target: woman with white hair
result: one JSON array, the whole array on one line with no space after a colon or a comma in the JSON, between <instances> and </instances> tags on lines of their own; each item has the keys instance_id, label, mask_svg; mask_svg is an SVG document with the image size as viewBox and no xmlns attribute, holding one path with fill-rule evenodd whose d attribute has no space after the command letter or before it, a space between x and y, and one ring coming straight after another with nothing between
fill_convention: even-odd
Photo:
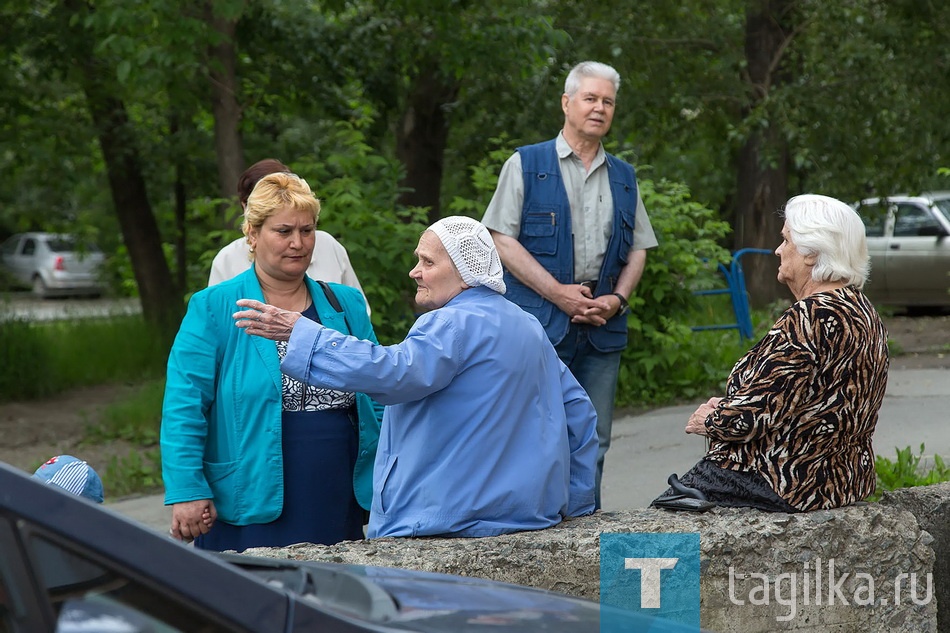
<instances>
[{"instance_id":1,"label":"woman with white hair","mask_svg":"<svg viewBox=\"0 0 950 633\"><path fill-rule=\"evenodd\" d=\"M680 478L670 476L671 489L652 502L654 506L675 509L704 510L714 505L753 507L769 511L795 512L839 507L862 500L874 491L876 481L872 440L887 382L888 362L887 331L875 309L861 291L870 270L864 225L856 212L842 201L819 195L799 195L789 200L784 209L783 240L775 252L780 258L778 280L788 286L796 299L766 334L732 369L724 397L710 399L691 414L685 432L707 436L709 445L705 458Z\"/></svg>"},{"instance_id":2,"label":"woman with white hair","mask_svg":"<svg viewBox=\"0 0 950 633\"><path fill-rule=\"evenodd\" d=\"M386 406L375 463L373 497L367 537L445 535L480 537L553 526L566 516L586 515L594 511L594 475L597 456L596 414L587 394L560 360L537 319L505 299L502 264L487 228L472 218L454 216L437 221L422 234L415 252L418 262L409 275L417 284L416 303L429 311L418 318L403 342L388 347L346 336L287 311L252 300L237 301L245 310L234 313L236 324L250 334L290 342L280 370L308 384L348 390L357 388Z\"/></svg>"}]
</instances>

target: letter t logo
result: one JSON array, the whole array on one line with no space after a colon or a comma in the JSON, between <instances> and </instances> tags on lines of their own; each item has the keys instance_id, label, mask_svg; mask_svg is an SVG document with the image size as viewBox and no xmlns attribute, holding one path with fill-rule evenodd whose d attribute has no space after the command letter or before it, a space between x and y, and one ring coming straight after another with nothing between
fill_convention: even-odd
<instances>
[{"instance_id":1,"label":"letter t logo","mask_svg":"<svg viewBox=\"0 0 950 633\"><path fill-rule=\"evenodd\" d=\"M661 578L660 569L673 569L680 558L624 558L624 569L640 569L641 576L640 589L640 608L660 609L661 605Z\"/></svg>"},{"instance_id":2,"label":"letter t logo","mask_svg":"<svg viewBox=\"0 0 950 633\"><path fill-rule=\"evenodd\" d=\"M600 571L601 631L638 631L643 629L644 615L649 621L657 618L685 625L684 631L700 632L700 533L613 533L605 532L600 535Z\"/></svg>"}]
</instances>

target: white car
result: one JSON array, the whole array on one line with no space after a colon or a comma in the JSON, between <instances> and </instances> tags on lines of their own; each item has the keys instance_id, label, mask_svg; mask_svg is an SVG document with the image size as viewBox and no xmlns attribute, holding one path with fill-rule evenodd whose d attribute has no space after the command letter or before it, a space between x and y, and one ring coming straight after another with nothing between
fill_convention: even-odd
<instances>
[{"instance_id":1,"label":"white car","mask_svg":"<svg viewBox=\"0 0 950 633\"><path fill-rule=\"evenodd\" d=\"M921 194L917 196L896 195L885 198L866 199L855 205L865 224L871 263L870 279L865 288L866 295L876 304L906 307L941 306L950 307L950 191Z\"/></svg>"},{"instance_id":2,"label":"white car","mask_svg":"<svg viewBox=\"0 0 950 633\"><path fill-rule=\"evenodd\" d=\"M13 235L0 246L0 262L17 282L32 289L33 293L39 297L74 295L102 295L104 289L101 277L101 268L104 261L104 254L94 245L81 243L72 236L52 233L30 232Z\"/></svg>"}]
</instances>

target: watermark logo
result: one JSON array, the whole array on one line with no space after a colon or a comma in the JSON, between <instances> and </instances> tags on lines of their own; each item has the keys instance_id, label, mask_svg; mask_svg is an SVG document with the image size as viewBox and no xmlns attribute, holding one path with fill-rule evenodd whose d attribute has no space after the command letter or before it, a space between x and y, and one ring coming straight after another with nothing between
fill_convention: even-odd
<instances>
[{"instance_id":1,"label":"watermark logo","mask_svg":"<svg viewBox=\"0 0 950 633\"><path fill-rule=\"evenodd\" d=\"M729 567L728 589L730 602L735 605L769 606L772 602L788 609L785 613L774 617L778 621L784 622L796 618L800 606L831 607L836 605L847 606L898 606L904 603L923 605L929 604L933 598L932 573L922 574L901 572L896 574L890 591L875 586L875 579L871 574L860 572L854 573L841 570L833 557L825 561L818 557L813 562L805 561L800 571L785 572L774 576L761 573L744 573Z\"/></svg>"},{"instance_id":2,"label":"watermark logo","mask_svg":"<svg viewBox=\"0 0 950 633\"><path fill-rule=\"evenodd\" d=\"M675 630L698 631L700 624L700 535L696 533L603 533L600 537L600 568L601 632L606 633L629 629L629 623L635 621L641 626L635 630L649 631L651 621L683 624Z\"/></svg>"}]
</instances>

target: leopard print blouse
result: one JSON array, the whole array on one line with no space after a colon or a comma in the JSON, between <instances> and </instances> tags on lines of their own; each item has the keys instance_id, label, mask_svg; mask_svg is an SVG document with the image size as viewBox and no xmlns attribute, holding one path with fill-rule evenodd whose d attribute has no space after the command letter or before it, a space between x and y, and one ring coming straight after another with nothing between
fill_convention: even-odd
<instances>
[{"instance_id":1,"label":"leopard print blouse","mask_svg":"<svg viewBox=\"0 0 950 633\"><path fill-rule=\"evenodd\" d=\"M730 470L760 472L778 495L800 511L841 507L863 499L874 491L876 480L872 439L886 387L888 368L887 332L875 308L858 289L850 287L813 294L791 305L767 333L734 367L728 380L725 398L705 422L710 445L707 458Z\"/></svg>"}]
</instances>

